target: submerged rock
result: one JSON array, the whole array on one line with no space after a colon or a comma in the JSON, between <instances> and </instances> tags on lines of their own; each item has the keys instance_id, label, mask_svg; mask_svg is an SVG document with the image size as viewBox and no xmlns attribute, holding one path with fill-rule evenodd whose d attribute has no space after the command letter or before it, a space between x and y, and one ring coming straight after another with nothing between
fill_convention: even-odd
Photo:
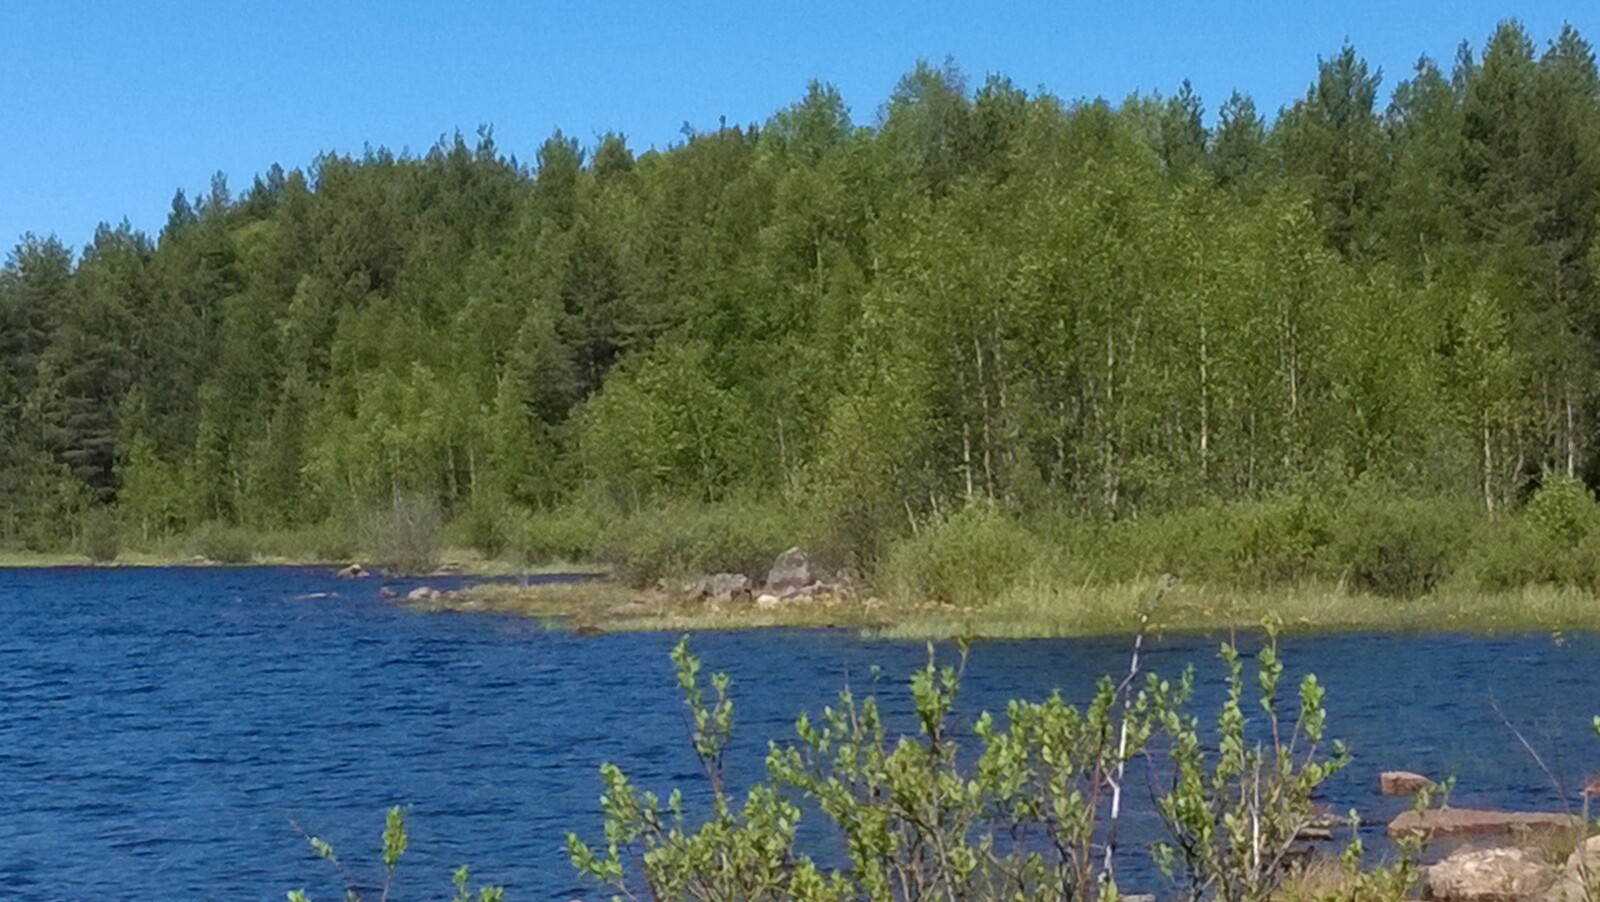
<instances>
[{"instance_id":1,"label":"submerged rock","mask_svg":"<svg viewBox=\"0 0 1600 902\"><path fill-rule=\"evenodd\" d=\"M1534 852L1517 847L1459 851L1427 869L1424 881L1424 896L1436 902L1519 902L1539 897L1554 885L1556 877L1553 869Z\"/></svg>"},{"instance_id":2,"label":"submerged rock","mask_svg":"<svg viewBox=\"0 0 1600 902\"><path fill-rule=\"evenodd\" d=\"M1431 781L1423 775L1407 771L1386 771L1379 774L1379 793L1386 796L1408 796L1417 794L1431 785Z\"/></svg>"},{"instance_id":3,"label":"submerged rock","mask_svg":"<svg viewBox=\"0 0 1600 902\"><path fill-rule=\"evenodd\" d=\"M406 599L410 601L427 601L439 598L441 594L439 591L427 586L422 586L412 590L406 595Z\"/></svg>"}]
</instances>

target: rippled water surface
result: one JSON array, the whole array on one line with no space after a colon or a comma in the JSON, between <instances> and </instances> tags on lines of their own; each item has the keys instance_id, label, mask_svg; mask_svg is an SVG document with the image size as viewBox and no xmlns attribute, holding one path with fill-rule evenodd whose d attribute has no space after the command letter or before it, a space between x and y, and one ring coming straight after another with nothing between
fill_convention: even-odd
<instances>
[{"instance_id":1,"label":"rippled water surface","mask_svg":"<svg viewBox=\"0 0 1600 902\"><path fill-rule=\"evenodd\" d=\"M467 861L477 876L506 885L513 899L562 899L595 893L575 880L562 850L565 829L596 833L597 763L613 760L645 785L662 790L696 780L666 656L675 637L658 633L579 638L506 615L410 612L378 599L379 580L337 581L324 569L0 570L0 883L8 894L43 899L166 898L282 899L286 889L304 886L323 898L338 898L323 864L310 858L292 823L329 839L359 870L372 864L386 806L409 804L412 844L401 869L400 898L447 898L449 869ZM1284 650L1291 673L1314 670L1328 689L1332 734L1350 741L1355 763L1328 786L1328 804L1383 817L1397 809L1369 788L1377 770L1395 766L1458 776L1457 804L1552 808L1560 801L1493 710L1495 701L1573 781L1600 767L1600 743L1585 731L1600 706L1600 641L1595 637L1341 636L1290 640ZM899 679L924 659L924 647L822 631L753 631L699 635L694 643L710 667L731 672L738 702L735 777L755 775L766 739L788 737L794 714L828 700L847 679L860 691L875 664L896 680L880 689L902 724L906 713ZM1055 688L1080 701L1099 674L1126 668L1126 642L1105 639L983 643L974 647L962 709L998 708L1011 695L1040 696ZM1200 705L1210 709L1219 697L1213 639L1186 638L1157 642L1148 664L1167 673L1197 664Z\"/></svg>"}]
</instances>

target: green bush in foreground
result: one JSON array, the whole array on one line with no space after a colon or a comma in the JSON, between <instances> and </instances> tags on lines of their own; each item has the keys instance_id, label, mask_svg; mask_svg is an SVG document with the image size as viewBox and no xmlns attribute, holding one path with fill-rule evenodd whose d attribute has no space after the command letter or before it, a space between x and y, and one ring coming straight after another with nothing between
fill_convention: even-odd
<instances>
[{"instance_id":1,"label":"green bush in foreground","mask_svg":"<svg viewBox=\"0 0 1600 902\"><path fill-rule=\"evenodd\" d=\"M916 735L891 735L874 696L858 699L848 690L815 721L803 714L796 724L797 742L768 746L765 777L737 804L725 788L721 769L734 718L725 674L711 677L712 699L700 688L700 663L681 640L672 655L689 713L692 743L711 785L711 811L696 825L677 789L665 800L635 787L615 765L602 765L604 842L596 847L569 833L568 850L577 869L624 899L901 900L932 898L1063 900L1116 899L1117 823L1123 812L1123 766L1159 739L1169 748L1170 783L1156 801L1171 838L1157 852L1157 863L1195 897L1258 902L1272 896L1288 873L1288 845L1310 822L1312 792L1346 761L1342 749L1322 754L1323 695L1313 676L1302 681L1293 725L1279 722L1275 692L1283 673L1271 629L1257 676L1265 722L1249 717L1239 656L1230 644L1221 649L1229 674L1229 695L1218 716L1219 752L1203 751L1199 719L1184 712L1192 678L1171 683L1149 674L1140 685L1137 648L1129 674L1120 684L1105 677L1081 709L1054 695L1043 702L1011 701L1002 724L984 712L964 738L953 717L963 666L940 666L933 658L909 682L919 726ZM848 865L828 871L796 843L801 799L814 804L843 837ZM965 740L979 745L975 762L958 753Z\"/></svg>"},{"instance_id":2,"label":"green bush in foreground","mask_svg":"<svg viewBox=\"0 0 1600 902\"><path fill-rule=\"evenodd\" d=\"M405 809L395 805L387 813L382 837L381 854L383 877L380 887L380 900L388 900L399 861L410 843L405 826ZM306 835L305 839L315 855L326 861L335 869L344 885L345 902L364 902L361 881L339 858L330 844L319 837ZM475 895L468 888L470 876L468 868L464 865L453 871L452 880L455 892L451 902L502 902L504 895L501 887L481 887ZM311 902L304 890L294 890L287 893L288 902Z\"/></svg>"}]
</instances>

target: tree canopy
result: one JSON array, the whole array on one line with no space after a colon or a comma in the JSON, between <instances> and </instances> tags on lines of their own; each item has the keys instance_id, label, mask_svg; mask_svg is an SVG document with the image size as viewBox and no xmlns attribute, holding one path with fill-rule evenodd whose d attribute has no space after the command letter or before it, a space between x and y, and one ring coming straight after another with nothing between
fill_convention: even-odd
<instances>
[{"instance_id":1,"label":"tree canopy","mask_svg":"<svg viewBox=\"0 0 1600 902\"><path fill-rule=\"evenodd\" d=\"M310 523L402 493L426 495L454 513L479 503L541 509L573 502L624 509L752 495L791 498L845 529L877 536L972 502L1114 519L1371 474L1423 491L1473 497L1490 510L1512 504L1547 472L1600 481L1600 80L1591 46L1569 27L1542 46L1509 20L1476 52L1464 46L1449 68L1423 58L1379 106L1384 74L1347 45L1319 62L1303 97L1268 118L1240 91L1220 102L1214 127L1188 82L1171 94L1072 102L991 76L975 87L952 63L914 65L875 114L851 112L833 86L817 83L763 124L688 131L680 144L638 154L615 132L590 147L557 131L523 164L497 146L490 132L446 138L422 155L323 155L301 169L272 168L236 193L220 175L194 200L179 192L159 236L107 225L77 254L52 237L24 236L0 267L0 541L63 542L86 511L105 505L146 538L221 522L263 528Z\"/></svg>"}]
</instances>

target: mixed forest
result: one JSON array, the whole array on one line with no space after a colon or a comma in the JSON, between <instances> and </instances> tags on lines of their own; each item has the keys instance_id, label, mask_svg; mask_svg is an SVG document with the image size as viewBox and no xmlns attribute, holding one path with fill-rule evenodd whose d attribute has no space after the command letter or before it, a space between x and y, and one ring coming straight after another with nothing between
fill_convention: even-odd
<instances>
[{"instance_id":1,"label":"mixed forest","mask_svg":"<svg viewBox=\"0 0 1600 902\"><path fill-rule=\"evenodd\" d=\"M1508 20L1481 44L1398 75L1377 71L1349 45L1310 66L1304 96L1274 113L1236 91L1212 112L1190 86L1110 103L1025 90L998 74L972 81L952 64L917 63L876 111L855 113L823 82L761 124L685 130L679 144L638 153L617 133L587 144L557 131L527 160L506 153L488 130L446 138L424 153L324 154L300 169L273 167L238 189L219 175L195 198L178 193L159 235L103 224L83 249L26 234L0 269L0 545L43 551L75 547L89 523L110 518L125 546L167 547L190 536L315 536L307 555L350 555L362 512L420 498L468 544L529 559L599 557L630 543L656 549L637 577L802 543L869 572L905 547L951 534L1008 568L1017 546L1140 523L1168 523L1173 546L1235 535L1217 570L1297 579L1342 541L1340 511L1364 504L1360 527L1408 549L1480 524L1516 524L1545 488L1545 532L1576 549L1596 533L1587 487L1600 483L1600 82L1593 48L1572 28L1537 38Z\"/></svg>"}]
</instances>

